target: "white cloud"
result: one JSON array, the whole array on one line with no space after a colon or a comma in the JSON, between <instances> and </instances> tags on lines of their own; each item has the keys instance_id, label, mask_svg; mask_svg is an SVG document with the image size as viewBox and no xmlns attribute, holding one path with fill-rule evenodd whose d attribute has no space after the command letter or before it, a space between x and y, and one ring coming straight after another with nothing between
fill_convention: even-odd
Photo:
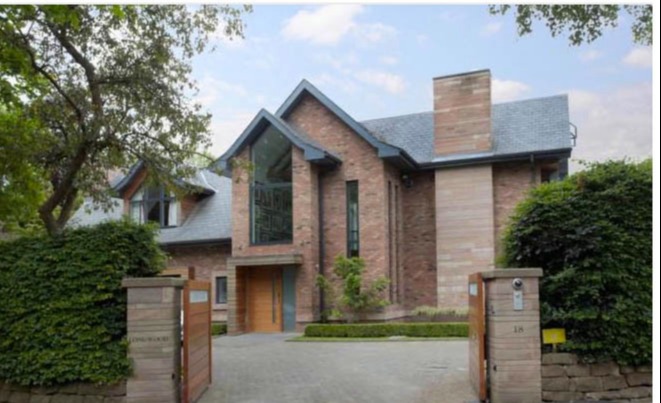
<instances>
[{"instance_id":1,"label":"white cloud","mask_svg":"<svg viewBox=\"0 0 661 403\"><path fill-rule=\"evenodd\" d=\"M586 50L580 53L579 55L579 59L584 62L588 62L593 61L603 56L603 52L593 49L589 49L591 50Z\"/></svg>"},{"instance_id":2,"label":"white cloud","mask_svg":"<svg viewBox=\"0 0 661 403\"><path fill-rule=\"evenodd\" d=\"M392 94L401 94L406 88L406 82L401 76L391 73L375 70L368 69L360 71L355 74L355 78L362 82L378 87Z\"/></svg>"},{"instance_id":3,"label":"white cloud","mask_svg":"<svg viewBox=\"0 0 661 403\"><path fill-rule=\"evenodd\" d=\"M424 34L419 34L417 35L416 36L416 41L417 41L419 45L425 45L427 42L428 44L429 39L428 35Z\"/></svg>"},{"instance_id":4,"label":"white cloud","mask_svg":"<svg viewBox=\"0 0 661 403\"><path fill-rule=\"evenodd\" d=\"M243 131L254 117L256 113L245 111L224 111L220 114L214 114L210 127L212 144L209 150L214 156L218 157L227 150Z\"/></svg>"},{"instance_id":5,"label":"white cloud","mask_svg":"<svg viewBox=\"0 0 661 403\"><path fill-rule=\"evenodd\" d=\"M388 65L394 65L398 64L399 61L397 57L391 56L384 56L380 58L380 62L383 64Z\"/></svg>"},{"instance_id":6,"label":"white cloud","mask_svg":"<svg viewBox=\"0 0 661 403\"><path fill-rule=\"evenodd\" d=\"M195 100L203 106L208 108L220 99L231 97L241 97L243 98L248 97L249 93L242 85L231 83L208 76L206 76L200 81L199 86L200 90L198 95L196 96Z\"/></svg>"},{"instance_id":7,"label":"white cloud","mask_svg":"<svg viewBox=\"0 0 661 403\"><path fill-rule=\"evenodd\" d=\"M393 38L397 35L397 30L391 26L380 23L370 23L368 24L356 24L353 28L353 33L358 41L363 44L370 44L382 42Z\"/></svg>"},{"instance_id":8,"label":"white cloud","mask_svg":"<svg viewBox=\"0 0 661 403\"><path fill-rule=\"evenodd\" d=\"M349 93L355 93L359 88L358 84L350 78L345 76L339 77L327 73L323 73L319 75L312 78L311 81L313 84L321 86L334 87L338 88L344 92Z\"/></svg>"},{"instance_id":9,"label":"white cloud","mask_svg":"<svg viewBox=\"0 0 661 403\"><path fill-rule=\"evenodd\" d=\"M503 102L512 101L520 98L526 94L531 88L526 84L518 81L510 80L494 79L492 81L492 102Z\"/></svg>"},{"instance_id":10,"label":"white cloud","mask_svg":"<svg viewBox=\"0 0 661 403\"><path fill-rule=\"evenodd\" d=\"M315 44L332 45L337 43L356 26L355 17L363 11L363 7L359 5L351 5L334 4L322 6L312 11L308 10L300 10L292 17L285 21L282 33L286 38L311 42Z\"/></svg>"},{"instance_id":11,"label":"white cloud","mask_svg":"<svg viewBox=\"0 0 661 403\"><path fill-rule=\"evenodd\" d=\"M495 22L490 22L488 23L482 28L481 33L482 36L492 36L496 34L502 30L503 24L502 22L498 21L493 21Z\"/></svg>"},{"instance_id":12,"label":"white cloud","mask_svg":"<svg viewBox=\"0 0 661 403\"><path fill-rule=\"evenodd\" d=\"M638 47L633 49L623 58L623 62L628 65L635 67L642 68L652 68L653 58L652 47Z\"/></svg>"},{"instance_id":13,"label":"white cloud","mask_svg":"<svg viewBox=\"0 0 661 403\"><path fill-rule=\"evenodd\" d=\"M611 158L618 159L625 157L642 158L651 156L653 147L652 116L652 83L638 83L609 90L594 92L577 89L567 91L569 96L570 112L570 119L578 128L578 135L577 144L572 154L571 169L575 170L581 168L575 160L597 161Z\"/></svg>"}]
</instances>

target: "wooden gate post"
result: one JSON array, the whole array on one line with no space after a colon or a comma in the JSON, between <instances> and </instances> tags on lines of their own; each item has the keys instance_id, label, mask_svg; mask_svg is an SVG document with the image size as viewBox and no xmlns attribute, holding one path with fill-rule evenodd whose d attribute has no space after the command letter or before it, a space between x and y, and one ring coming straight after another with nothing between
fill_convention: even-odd
<instances>
[{"instance_id":1,"label":"wooden gate post","mask_svg":"<svg viewBox=\"0 0 661 403\"><path fill-rule=\"evenodd\" d=\"M542 275L542 269L499 269L481 273L485 288L487 340L486 344L488 368L487 368L490 402L495 403L537 403L541 401L541 349L538 280Z\"/></svg>"},{"instance_id":2,"label":"wooden gate post","mask_svg":"<svg viewBox=\"0 0 661 403\"><path fill-rule=\"evenodd\" d=\"M129 343L128 354L133 366L133 374L127 381L127 403L150 402L176 403L180 401L181 351L181 292L186 280L177 278L157 277L155 278L127 278L122 281L123 287L127 288L127 336Z\"/></svg>"}]
</instances>

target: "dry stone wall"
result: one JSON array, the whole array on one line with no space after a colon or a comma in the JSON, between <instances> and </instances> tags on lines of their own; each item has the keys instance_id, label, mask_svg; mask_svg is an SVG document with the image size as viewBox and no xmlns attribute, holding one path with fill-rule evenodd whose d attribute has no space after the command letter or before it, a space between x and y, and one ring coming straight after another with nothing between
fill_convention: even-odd
<instances>
[{"instance_id":1,"label":"dry stone wall","mask_svg":"<svg viewBox=\"0 0 661 403\"><path fill-rule=\"evenodd\" d=\"M30 403L34 402L45 403L124 403L126 400L126 383L124 382L114 385L97 385L85 383L75 383L59 386L36 386L30 387L11 384L0 381L0 403Z\"/></svg>"},{"instance_id":2,"label":"dry stone wall","mask_svg":"<svg viewBox=\"0 0 661 403\"><path fill-rule=\"evenodd\" d=\"M652 402L652 366L636 367L621 366L613 362L593 364L581 364L576 355L567 353L549 353L542 355L542 396L544 401L567 402L601 401L634 402Z\"/></svg>"}]
</instances>

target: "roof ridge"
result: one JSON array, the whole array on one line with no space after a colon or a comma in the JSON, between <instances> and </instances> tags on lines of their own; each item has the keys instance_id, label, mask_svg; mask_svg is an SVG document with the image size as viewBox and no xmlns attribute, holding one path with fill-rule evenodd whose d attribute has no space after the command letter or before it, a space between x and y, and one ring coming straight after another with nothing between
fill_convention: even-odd
<instances>
[{"instance_id":1,"label":"roof ridge","mask_svg":"<svg viewBox=\"0 0 661 403\"><path fill-rule=\"evenodd\" d=\"M384 117L378 118L374 118L360 121L359 123L369 122L379 120L395 118L399 118L409 116L426 114L433 113L433 109L429 111L417 112L398 115Z\"/></svg>"},{"instance_id":2,"label":"roof ridge","mask_svg":"<svg viewBox=\"0 0 661 403\"><path fill-rule=\"evenodd\" d=\"M509 101L494 103L492 103L492 106L510 104L526 102L541 100L549 99L553 98L568 97L568 94L564 93L561 94L551 95L535 97L531 98L522 99Z\"/></svg>"}]
</instances>

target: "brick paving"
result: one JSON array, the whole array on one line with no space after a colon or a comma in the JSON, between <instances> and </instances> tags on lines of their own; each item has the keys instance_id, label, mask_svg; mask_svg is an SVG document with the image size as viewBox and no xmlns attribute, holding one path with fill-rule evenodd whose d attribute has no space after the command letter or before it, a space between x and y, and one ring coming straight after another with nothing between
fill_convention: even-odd
<instances>
[{"instance_id":1,"label":"brick paving","mask_svg":"<svg viewBox=\"0 0 661 403\"><path fill-rule=\"evenodd\" d=\"M234 402L340 403L407 402L417 403L440 402L468 402L476 400L468 383L467 358L468 341L374 342L321 343L285 342L292 334L248 334L239 336L215 338L213 342L214 354L214 382L199 402L203 403Z\"/></svg>"}]
</instances>

